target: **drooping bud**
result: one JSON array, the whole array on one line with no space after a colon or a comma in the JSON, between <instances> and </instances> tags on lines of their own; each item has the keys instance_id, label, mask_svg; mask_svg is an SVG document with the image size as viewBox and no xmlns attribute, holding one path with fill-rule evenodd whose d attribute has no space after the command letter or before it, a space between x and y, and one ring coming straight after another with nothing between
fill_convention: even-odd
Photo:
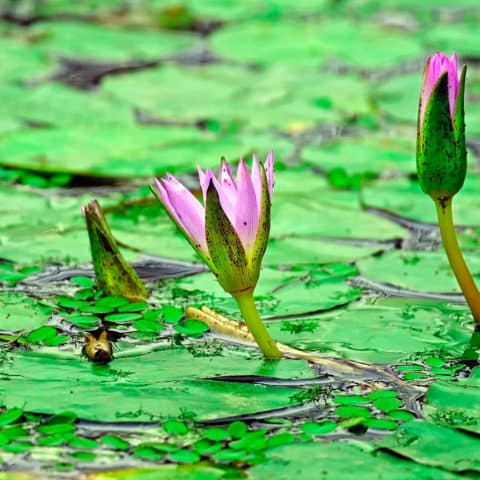
<instances>
[{"instance_id":1,"label":"drooping bud","mask_svg":"<svg viewBox=\"0 0 480 480\"><path fill-rule=\"evenodd\" d=\"M95 199L93 201L82 207L82 212L85 218L89 236L92 259L97 283L98 287L107 295L112 296L121 296L133 301L145 300L149 294L135 271L122 256L120 252L117 244L112 234L99 204Z\"/></svg>"},{"instance_id":2,"label":"drooping bud","mask_svg":"<svg viewBox=\"0 0 480 480\"><path fill-rule=\"evenodd\" d=\"M457 57L455 53L450 57L437 52L427 60L424 72L419 107L417 138L417 169L419 182L423 191L429 195L436 201L442 203L449 199L458 192L463 185L466 174L466 152L464 110L464 91L466 67L463 67L459 79Z\"/></svg>"}]
</instances>

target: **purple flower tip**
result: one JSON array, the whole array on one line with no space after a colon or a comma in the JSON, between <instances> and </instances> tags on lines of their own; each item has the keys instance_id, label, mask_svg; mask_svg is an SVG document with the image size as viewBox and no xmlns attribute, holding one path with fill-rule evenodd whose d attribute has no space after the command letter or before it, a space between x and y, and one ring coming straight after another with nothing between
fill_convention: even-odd
<instances>
[{"instance_id":1,"label":"purple flower tip","mask_svg":"<svg viewBox=\"0 0 480 480\"><path fill-rule=\"evenodd\" d=\"M420 125L422 125L427 104L434 88L441 76L446 72L448 76L448 90L450 113L453 119L455 111L455 107L459 89L458 62L456 52L449 57L441 52L437 52L427 59L424 73L420 103Z\"/></svg>"}]
</instances>

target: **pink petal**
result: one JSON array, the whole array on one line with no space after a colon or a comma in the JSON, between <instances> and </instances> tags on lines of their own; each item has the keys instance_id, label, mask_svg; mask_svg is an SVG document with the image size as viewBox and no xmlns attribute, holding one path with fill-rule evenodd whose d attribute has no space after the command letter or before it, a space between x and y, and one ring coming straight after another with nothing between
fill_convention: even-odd
<instances>
[{"instance_id":1,"label":"pink petal","mask_svg":"<svg viewBox=\"0 0 480 480\"><path fill-rule=\"evenodd\" d=\"M226 194L220 183L215 176L212 170L208 169L205 174L203 180L202 185L202 189L204 197L204 202L206 202L206 194L211 181L214 185L214 186L218 193L221 205L224 212L227 216L232 224L234 225L235 214L236 194L236 186L235 189L235 195L232 199Z\"/></svg>"},{"instance_id":2,"label":"pink petal","mask_svg":"<svg viewBox=\"0 0 480 480\"><path fill-rule=\"evenodd\" d=\"M101 216L100 209L99 205L97 200L92 200L91 203L91 205L94 209L97 215L97 216Z\"/></svg>"},{"instance_id":3,"label":"pink petal","mask_svg":"<svg viewBox=\"0 0 480 480\"><path fill-rule=\"evenodd\" d=\"M459 88L458 65L458 61L456 53L453 53L450 59L448 73L448 81L449 99L449 103L451 115L453 117L455 110L456 102L458 94Z\"/></svg>"},{"instance_id":4,"label":"pink petal","mask_svg":"<svg viewBox=\"0 0 480 480\"><path fill-rule=\"evenodd\" d=\"M250 174L246 165L245 161L241 158L237 172L237 187L238 193L236 205L235 218L234 226L245 248L247 255L250 253L255 241L258 227L259 215L255 191Z\"/></svg>"},{"instance_id":5,"label":"pink petal","mask_svg":"<svg viewBox=\"0 0 480 480\"><path fill-rule=\"evenodd\" d=\"M205 234L205 215L204 208L193 194L179 182L176 178L168 173L166 179L157 180L157 187L164 205L180 226L190 238L191 241L203 254L208 255L208 251Z\"/></svg>"},{"instance_id":6,"label":"pink petal","mask_svg":"<svg viewBox=\"0 0 480 480\"><path fill-rule=\"evenodd\" d=\"M265 169L267 181L268 188L270 196L270 200L272 200L274 183L274 153L272 149L268 154L267 157L265 164Z\"/></svg>"},{"instance_id":7,"label":"pink petal","mask_svg":"<svg viewBox=\"0 0 480 480\"><path fill-rule=\"evenodd\" d=\"M179 226L183 226L178 217L174 208L169 199L167 192L164 187L162 181L155 177L155 186L160 194L160 198L164 206Z\"/></svg>"},{"instance_id":8,"label":"pink petal","mask_svg":"<svg viewBox=\"0 0 480 480\"><path fill-rule=\"evenodd\" d=\"M262 199L262 175L256 155L254 154L253 156L252 175L251 177L255 192L257 204L258 211L260 212Z\"/></svg>"},{"instance_id":9,"label":"pink petal","mask_svg":"<svg viewBox=\"0 0 480 480\"><path fill-rule=\"evenodd\" d=\"M433 57L428 57L424 70L422 82L421 92L420 99L420 109L419 113L420 125L424 124L423 123L423 118L426 107L430 93L430 86L431 82L430 77L432 69L431 65L432 63Z\"/></svg>"},{"instance_id":10,"label":"pink petal","mask_svg":"<svg viewBox=\"0 0 480 480\"><path fill-rule=\"evenodd\" d=\"M441 75L447 72L448 78L447 77L450 113L453 118L459 89L458 66L458 61L457 56L454 52L450 58L439 52L437 52L429 58L426 63L422 85L420 104L420 125L422 124L426 107L431 94Z\"/></svg>"},{"instance_id":11,"label":"pink petal","mask_svg":"<svg viewBox=\"0 0 480 480\"><path fill-rule=\"evenodd\" d=\"M207 178L206 179L207 175L200 167L197 167L198 177L199 175L199 181L202 192L204 205L205 205L206 201L206 195L208 188L208 186L209 182Z\"/></svg>"},{"instance_id":12,"label":"pink petal","mask_svg":"<svg viewBox=\"0 0 480 480\"><path fill-rule=\"evenodd\" d=\"M220 165L218 178L221 190L231 203L234 204L236 200L237 196L237 186L232 174L231 168L223 157Z\"/></svg>"}]
</instances>

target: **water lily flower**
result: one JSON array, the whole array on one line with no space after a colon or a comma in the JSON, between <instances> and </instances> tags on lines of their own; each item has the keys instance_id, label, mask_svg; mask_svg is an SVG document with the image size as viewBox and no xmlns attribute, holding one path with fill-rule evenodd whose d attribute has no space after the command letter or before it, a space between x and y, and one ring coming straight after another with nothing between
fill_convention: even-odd
<instances>
[{"instance_id":1,"label":"water lily flower","mask_svg":"<svg viewBox=\"0 0 480 480\"><path fill-rule=\"evenodd\" d=\"M455 53L450 57L438 52L427 59L424 72L419 105L417 137L417 169L420 186L435 202L443 244L453 271L476 321L480 324L480 295L462 255L458 242L453 222L452 203L453 197L462 187L466 176L467 158L464 113L464 96L466 69L465 65L459 75L457 57Z\"/></svg>"},{"instance_id":2,"label":"water lily flower","mask_svg":"<svg viewBox=\"0 0 480 480\"><path fill-rule=\"evenodd\" d=\"M457 57L455 53L450 57L438 52L427 59L424 72L419 105L417 145L417 167L420 184L425 193L438 201L450 198L459 191L464 182L466 174L466 154L464 108L464 90L466 70L464 65L459 78Z\"/></svg>"},{"instance_id":3,"label":"water lily flower","mask_svg":"<svg viewBox=\"0 0 480 480\"><path fill-rule=\"evenodd\" d=\"M254 155L251 173L244 160L240 160L235 178L228 163L223 159L217 177L209 168L205 171L199 168L198 172L203 199L203 204L183 185L174 176L167 174L165 178L157 179L152 189L170 216L192 246L212 271L223 288L234 297L251 332L265 355L270 358L280 358L281 354L260 319L253 300L253 293L259 277L261 262L267 246L270 228L270 214L274 180L274 152L270 152L263 166Z\"/></svg>"},{"instance_id":4,"label":"water lily flower","mask_svg":"<svg viewBox=\"0 0 480 480\"><path fill-rule=\"evenodd\" d=\"M113 296L122 296L132 301L145 300L148 296L148 292L135 271L128 263L121 254L117 244L111 232L102 210L98 201L94 200L89 203L82 206L82 213L85 219L89 236L92 259L97 285L105 294Z\"/></svg>"}]
</instances>

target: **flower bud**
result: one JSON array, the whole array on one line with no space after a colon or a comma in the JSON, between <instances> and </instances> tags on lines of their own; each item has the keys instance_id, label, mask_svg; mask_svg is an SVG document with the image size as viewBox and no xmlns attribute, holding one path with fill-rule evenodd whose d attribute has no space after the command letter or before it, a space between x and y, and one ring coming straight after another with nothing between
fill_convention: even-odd
<instances>
[{"instance_id":1,"label":"flower bud","mask_svg":"<svg viewBox=\"0 0 480 480\"><path fill-rule=\"evenodd\" d=\"M419 107L417 138L417 170L420 185L423 191L429 195L436 201L443 203L457 193L463 185L466 173L466 154L464 108L464 91L466 67L463 67L459 79L457 57L454 53L450 58L443 54L437 52L427 60L424 72Z\"/></svg>"},{"instance_id":2,"label":"flower bud","mask_svg":"<svg viewBox=\"0 0 480 480\"><path fill-rule=\"evenodd\" d=\"M115 241L98 202L94 200L81 208L85 218L90 242L91 252L94 270L98 287L107 295L112 296L121 296L133 301L145 300L149 294L135 271L122 256Z\"/></svg>"}]
</instances>

